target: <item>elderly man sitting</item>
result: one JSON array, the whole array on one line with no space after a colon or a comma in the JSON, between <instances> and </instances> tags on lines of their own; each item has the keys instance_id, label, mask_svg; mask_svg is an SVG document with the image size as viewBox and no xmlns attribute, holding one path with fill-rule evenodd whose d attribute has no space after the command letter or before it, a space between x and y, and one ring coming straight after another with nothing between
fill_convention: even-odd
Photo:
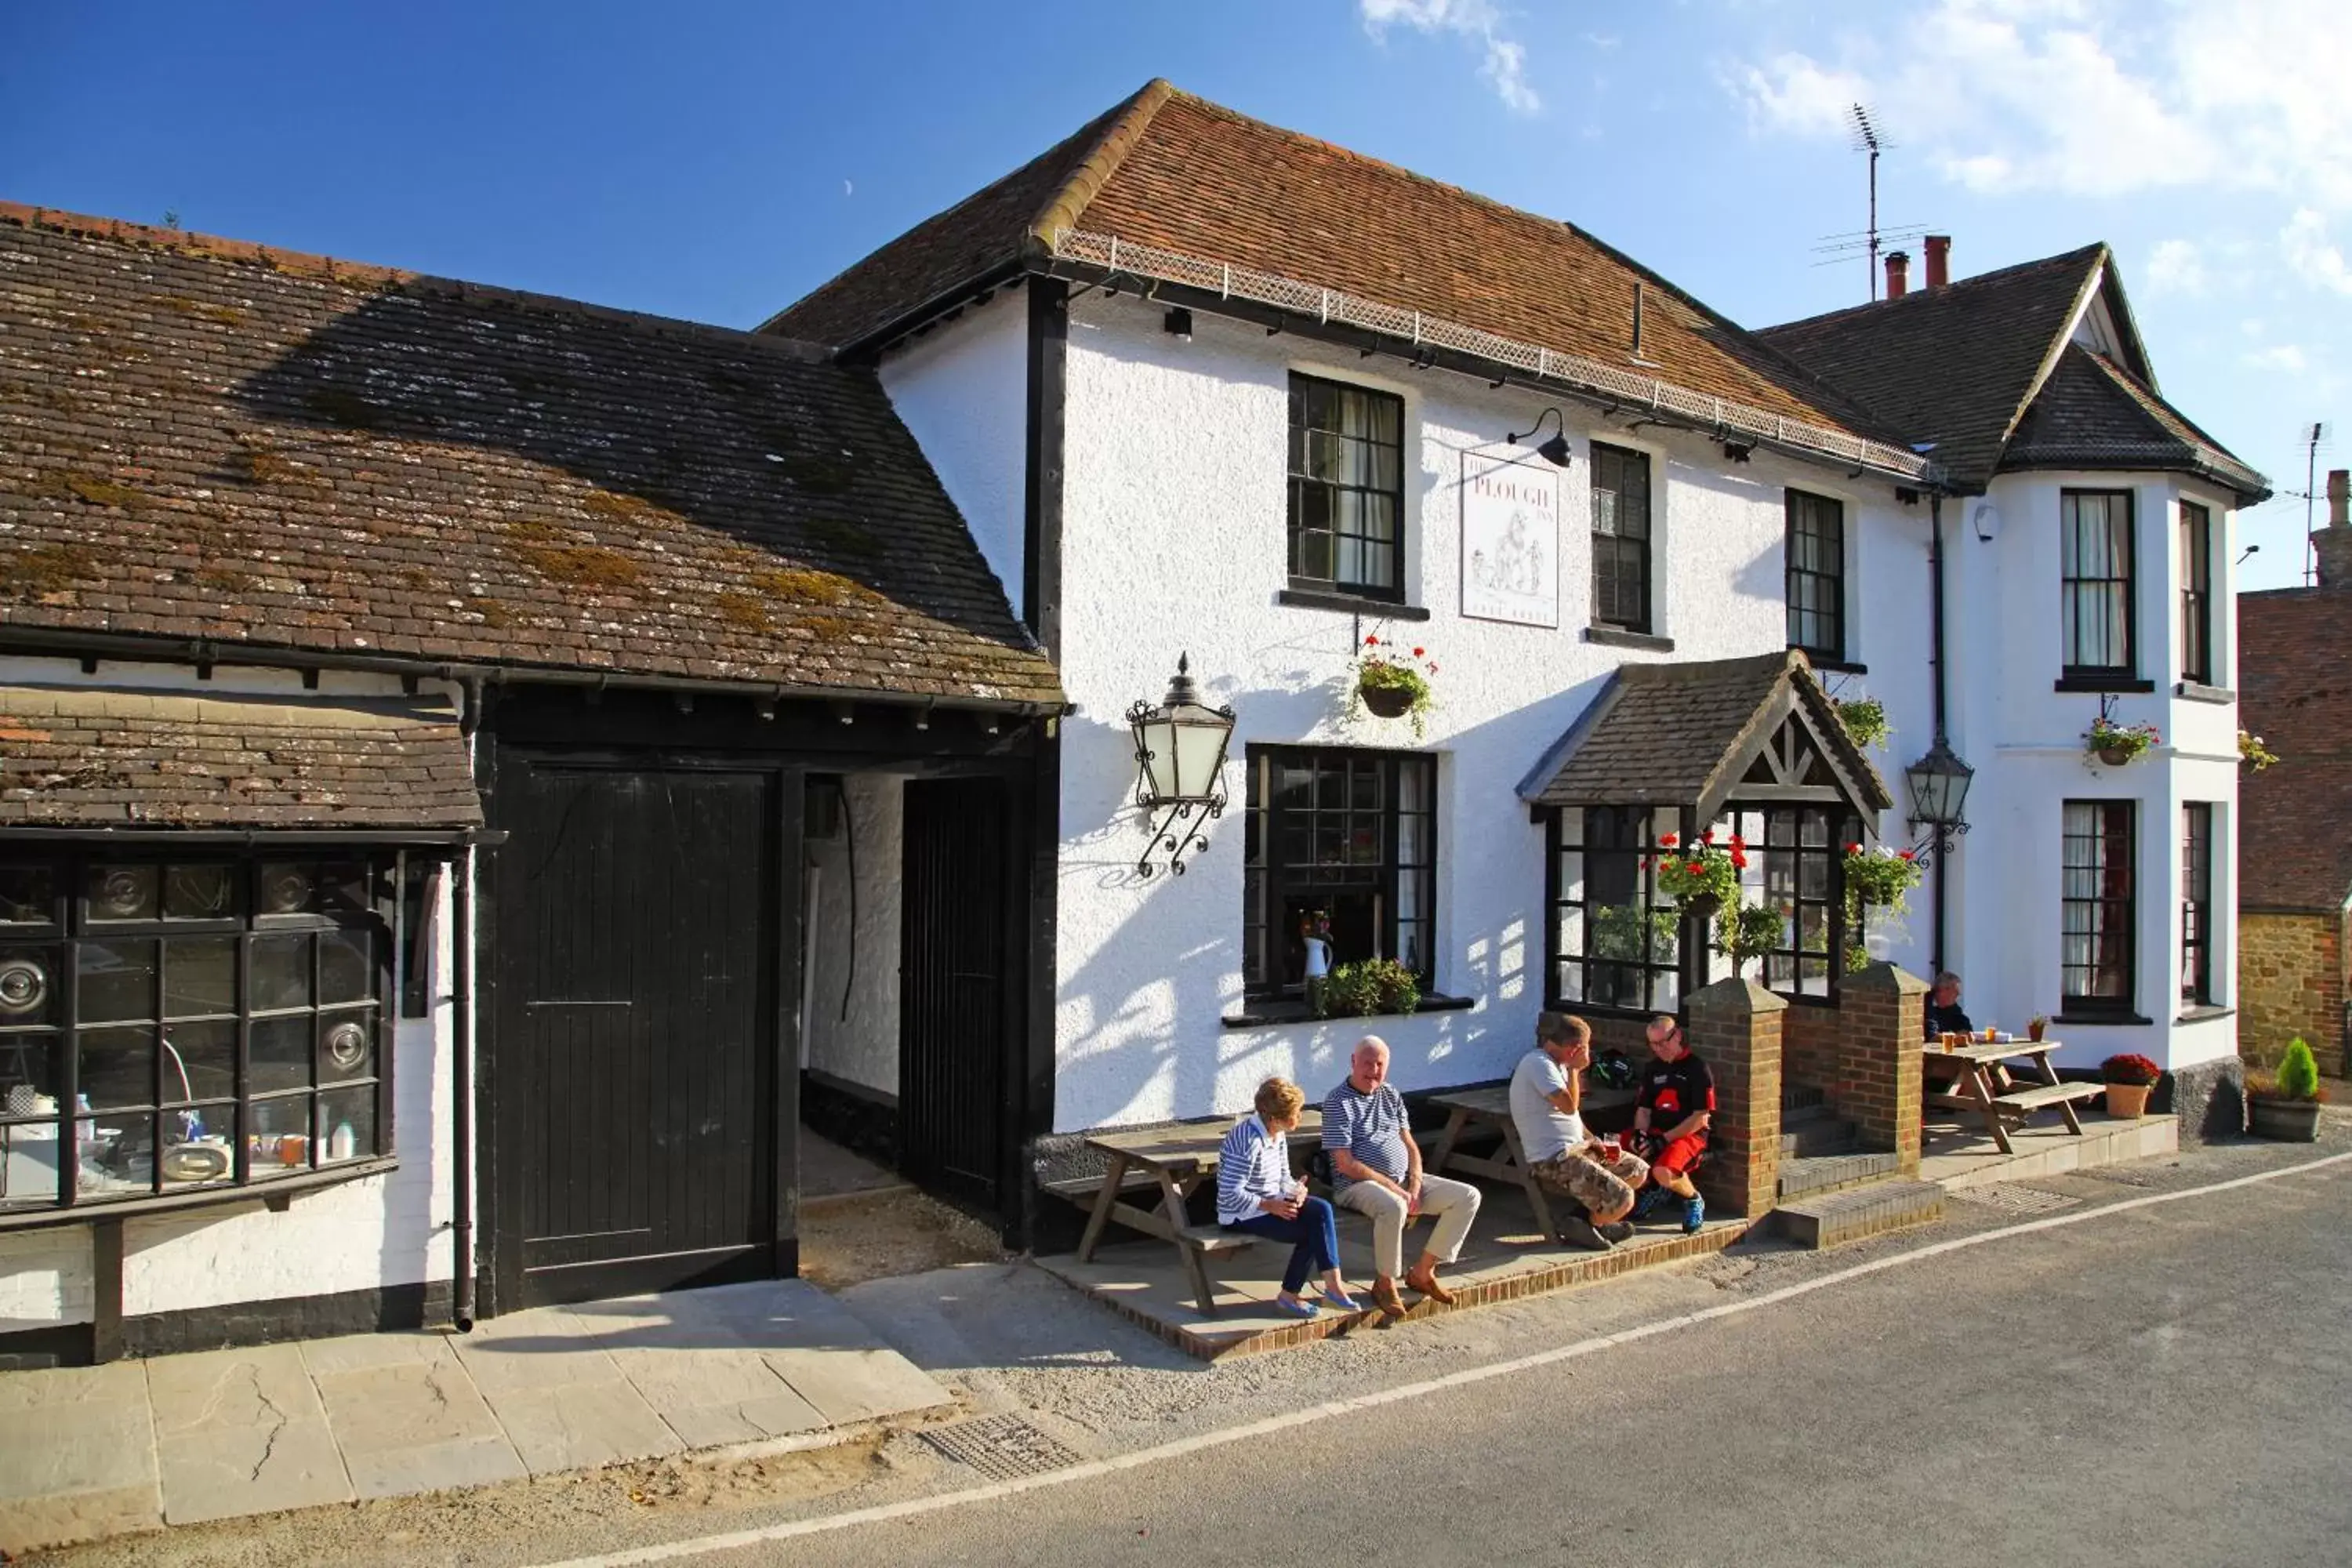
<instances>
[{"instance_id":1,"label":"elderly man sitting","mask_svg":"<svg viewBox=\"0 0 2352 1568\"><path fill-rule=\"evenodd\" d=\"M1433 1235L1403 1282L1427 1298L1450 1305L1455 1298L1437 1279L1437 1268L1455 1260L1479 1208L1483 1194L1471 1184L1425 1173L1422 1152L1413 1137L1401 1096L1386 1082L1391 1051L1381 1039L1368 1035L1352 1052L1349 1076L1329 1093L1322 1106L1322 1142L1332 1164L1335 1202L1370 1216L1373 1224L1374 1265L1373 1299L1392 1320L1405 1310L1397 1288L1407 1219L1425 1212L1436 1217Z\"/></svg>"}]
</instances>

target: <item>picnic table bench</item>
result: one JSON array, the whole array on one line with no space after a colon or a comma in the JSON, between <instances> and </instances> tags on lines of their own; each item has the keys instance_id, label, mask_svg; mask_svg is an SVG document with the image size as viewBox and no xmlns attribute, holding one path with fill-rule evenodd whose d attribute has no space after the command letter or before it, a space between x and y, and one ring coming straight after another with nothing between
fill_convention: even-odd
<instances>
[{"instance_id":1,"label":"picnic table bench","mask_svg":"<svg viewBox=\"0 0 2352 1568\"><path fill-rule=\"evenodd\" d=\"M1110 1223L1170 1242L1181 1259L1202 1315L1217 1316L1213 1288L1205 1268L1206 1257L1245 1248L1261 1238L1242 1231L1230 1231L1214 1223L1197 1225L1190 1221L1186 1202L1196 1188L1215 1176L1222 1145L1232 1123L1222 1121L1129 1130L1108 1130L1087 1136L1086 1142L1108 1157L1100 1181L1083 1178L1047 1184L1047 1189L1089 1208L1089 1216L1076 1254L1081 1262L1090 1261ZM1295 1145L1320 1146L1320 1110L1309 1106L1289 1136ZM1156 1209L1123 1201L1129 1192L1158 1194Z\"/></svg>"},{"instance_id":2,"label":"picnic table bench","mask_svg":"<svg viewBox=\"0 0 2352 1568\"><path fill-rule=\"evenodd\" d=\"M1922 1099L1928 1108L1969 1111L1980 1116L2000 1152L2013 1153L2008 1128L2039 1110L2054 1105L2061 1112L2070 1135L2081 1136L2084 1131L2074 1103L2104 1095L2103 1084L2061 1081L2049 1058L2063 1044L2055 1040L1983 1040L1950 1045L1930 1043L1925 1050L1925 1074L1928 1086ZM2030 1064L2035 1080L2026 1087L2001 1091L1992 1079L1993 1067L2008 1060Z\"/></svg>"},{"instance_id":3,"label":"picnic table bench","mask_svg":"<svg viewBox=\"0 0 2352 1568\"><path fill-rule=\"evenodd\" d=\"M1565 1242L1552 1215L1549 1195L1534 1176L1510 1110L1508 1086L1499 1085L1433 1095L1429 1103L1448 1110L1448 1120L1431 1157L1429 1168L1440 1173L1465 1173L1518 1184L1525 1192L1540 1229L1548 1240L1559 1245ZM1634 1105L1639 1092L1633 1089L1613 1089L1587 1085L1581 1096L1582 1112L1614 1110ZM1475 1127L1491 1127L1500 1131L1501 1146L1494 1156L1473 1155L1459 1148L1462 1136Z\"/></svg>"}]
</instances>

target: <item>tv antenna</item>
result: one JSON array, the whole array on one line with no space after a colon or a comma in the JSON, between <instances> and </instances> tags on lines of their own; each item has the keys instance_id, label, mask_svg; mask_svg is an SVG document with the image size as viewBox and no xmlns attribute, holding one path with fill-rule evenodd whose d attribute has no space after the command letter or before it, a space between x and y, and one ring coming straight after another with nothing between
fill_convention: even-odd
<instances>
[{"instance_id":1,"label":"tv antenna","mask_svg":"<svg viewBox=\"0 0 2352 1568\"><path fill-rule=\"evenodd\" d=\"M1877 217L1876 174L1881 151L1894 143L1879 131L1870 108L1859 102L1849 105L1852 149L1867 153L1868 181L1868 226L1865 231L1870 300L1877 300L1880 258L1880 238Z\"/></svg>"},{"instance_id":2,"label":"tv antenna","mask_svg":"<svg viewBox=\"0 0 2352 1568\"><path fill-rule=\"evenodd\" d=\"M2329 439L2329 431L2326 423L2314 421L2305 429L2298 427L2306 448L2306 487L2302 498L2305 500L2305 563L2304 574L2305 585L2309 586L2316 581L2315 545L2309 540L2314 529L2314 508L2316 491L2316 453Z\"/></svg>"}]
</instances>

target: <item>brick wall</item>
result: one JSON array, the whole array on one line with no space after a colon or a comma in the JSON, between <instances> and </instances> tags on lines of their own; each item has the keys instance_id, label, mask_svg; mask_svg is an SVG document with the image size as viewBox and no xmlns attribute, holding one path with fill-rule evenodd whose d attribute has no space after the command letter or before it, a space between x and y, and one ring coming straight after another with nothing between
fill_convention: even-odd
<instances>
[{"instance_id":1,"label":"brick wall","mask_svg":"<svg viewBox=\"0 0 2352 1568\"><path fill-rule=\"evenodd\" d=\"M2245 913L2239 922L2239 1039L2241 1055L2256 1064L2273 1065L2287 1041L2299 1034L2312 1047L2325 1074L2347 1077L2343 1013L2347 991L2347 962L2352 962L2352 919L2344 915Z\"/></svg>"},{"instance_id":2,"label":"brick wall","mask_svg":"<svg viewBox=\"0 0 2352 1568\"><path fill-rule=\"evenodd\" d=\"M1776 1205L1781 1123L1783 1020L1791 1010L1786 1000L1746 980L1718 981L1686 998L1688 1044L1712 1070L1718 1105L1711 1124L1708 1154L1696 1179L1712 1208L1745 1216L1762 1216Z\"/></svg>"},{"instance_id":3,"label":"brick wall","mask_svg":"<svg viewBox=\"0 0 2352 1568\"><path fill-rule=\"evenodd\" d=\"M1839 1008L1792 1004L1783 1020L1783 1071L1786 1083L1828 1090L1836 1068L1843 1021Z\"/></svg>"},{"instance_id":4,"label":"brick wall","mask_svg":"<svg viewBox=\"0 0 2352 1568\"><path fill-rule=\"evenodd\" d=\"M1923 1059L1920 1019L1927 983L1887 963L1875 963L1843 981L1832 1077L1822 1084L1842 1115L1854 1122L1863 1147L1895 1152L1904 1173L1916 1175L1920 1157Z\"/></svg>"}]
</instances>

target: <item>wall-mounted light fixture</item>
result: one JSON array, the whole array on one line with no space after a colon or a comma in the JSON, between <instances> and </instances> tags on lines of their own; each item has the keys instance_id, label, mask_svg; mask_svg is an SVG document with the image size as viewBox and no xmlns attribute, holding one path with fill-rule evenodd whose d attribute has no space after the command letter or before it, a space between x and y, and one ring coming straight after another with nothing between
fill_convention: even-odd
<instances>
[{"instance_id":1,"label":"wall-mounted light fixture","mask_svg":"<svg viewBox=\"0 0 2352 1568\"><path fill-rule=\"evenodd\" d=\"M1203 703L1189 673L1189 655L1180 655L1179 668L1160 705L1137 701L1126 714L1133 734L1138 769L1135 803L1145 810L1150 840L1137 868L1142 877L1153 876L1152 855L1164 849L1172 872L1182 876L1186 853L1206 850L1205 826L1223 813L1227 801L1222 787L1222 769L1235 722L1234 710Z\"/></svg>"},{"instance_id":2,"label":"wall-mounted light fixture","mask_svg":"<svg viewBox=\"0 0 2352 1568\"><path fill-rule=\"evenodd\" d=\"M1962 812L1974 770L1956 754L1944 738L1938 737L1926 754L1906 770L1906 783L1911 804L1910 826L1923 847L1932 843L1937 851L1939 875L1941 855L1957 847L1957 837L1969 830Z\"/></svg>"},{"instance_id":3,"label":"wall-mounted light fixture","mask_svg":"<svg viewBox=\"0 0 2352 1568\"><path fill-rule=\"evenodd\" d=\"M1753 440L1743 442L1736 440L1726 440L1723 444L1723 452L1726 458L1733 463L1743 464L1749 462L1758 444Z\"/></svg>"},{"instance_id":4,"label":"wall-mounted light fixture","mask_svg":"<svg viewBox=\"0 0 2352 1568\"><path fill-rule=\"evenodd\" d=\"M1556 466L1565 468L1570 465L1571 453L1564 433L1564 421L1559 408L1556 405L1541 411L1528 432L1522 434L1508 434L1506 438L1510 444L1519 445L1532 438L1540 429L1546 416L1553 419L1557 427L1555 435L1537 447L1538 454Z\"/></svg>"},{"instance_id":5,"label":"wall-mounted light fixture","mask_svg":"<svg viewBox=\"0 0 2352 1568\"><path fill-rule=\"evenodd\" d=\"M2000 531L2001 515L1998 507L1990 501L1980 501L1970 510L1971 528L1980 542L1990 542L1997 539Z\"/></svg>"},{"instance_id":6,"label":"wall-mounted light fixture","mask_svg":"<svg viewBox=\"0 0 2352 1568\"><path fill-rule=\"evenodd\" d=\"M1187 308L1176 307L1167 310L1163 318L1163 330L1169 334L1187 342L1192 340L1193 324L1192 312Z\"/></svg>"}]
</instances>

